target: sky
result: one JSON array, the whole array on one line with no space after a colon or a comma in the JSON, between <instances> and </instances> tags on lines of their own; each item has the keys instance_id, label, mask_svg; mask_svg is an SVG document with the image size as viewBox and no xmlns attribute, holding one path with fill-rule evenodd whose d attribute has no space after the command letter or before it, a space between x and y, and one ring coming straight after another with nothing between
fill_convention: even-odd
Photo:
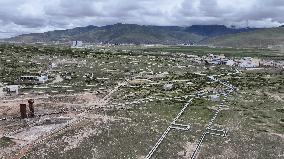
<instances>
[{"instance_id":1,"label":"sky","mask_svg":"<svg viewBox=\"0 0 284 159\"><path fill-rule=\"evenodd\" d=\"M276 27L284 24L284 0L0 0L0 38L5 38L26 33L36 33L54 30L67 29L82 26L92 25L99 26L121 23L147 25L172 26L188 26L198 24L206 25L215 24L220 24L228 26L247 27L247 23L249 27Z\"/></svg>"}]
</instances>

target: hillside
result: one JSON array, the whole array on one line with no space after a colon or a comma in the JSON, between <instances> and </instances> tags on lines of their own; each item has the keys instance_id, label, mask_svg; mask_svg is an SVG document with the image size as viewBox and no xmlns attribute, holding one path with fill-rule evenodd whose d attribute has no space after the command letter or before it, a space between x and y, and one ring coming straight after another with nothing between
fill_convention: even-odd
<instances>
[{"instance_id":1,"label":"hillside","mask_svg":"<svg viewBox=\"0 0 284 159\"><path fill-rule=\"evenodd\" d=\"M272 28L260 29L254 31L243 33L234 34L226 35L218 37L210 38L203 42L203 44L207 44L216 46L220 46L241 47L268 47L268 45L277 45L282 44L283 46L284 40L284 27L280 27L276 28Z\"/></svg>"},{"instance_id":2,"label":"hillside","mask_svg":"<svg viewBox=\"0 0 284 159\"><path fill-rule=\"evenodd\" d=\"M229 28L223 25L193 25L187 28L186 27L186 31L192 33L207 37L214 37L229 34L233 34L238 33L252 31L257 29L251 28L238 28L240 29L233 28Z\"/></svg>"},{"instance_id":3,"label":"hillside","mask_svg":"<svg viewBox=\"0 0 284 159\"><path fill-rule=\"evenodd\" d=\"M169 26L152 26L146 25L126 24L122 24L118 24L110 25L100 27L94 26L80 27L72 29L51 31L43 33L38 33L26 34L7 39L5 41L24 42L28 43L33 42L50 42L55 41L68 42L74 40L78 40L86 42L105 43L126 43L145 44L149 43L154 44L154 43L167 44L193 43L197 43L209 37L242 32L245 31L250 31L247 29L240 29L228 28L224 26L220 25L209 25L205 26L199 25L187 27Z\"/></svg>"}]
</instances>

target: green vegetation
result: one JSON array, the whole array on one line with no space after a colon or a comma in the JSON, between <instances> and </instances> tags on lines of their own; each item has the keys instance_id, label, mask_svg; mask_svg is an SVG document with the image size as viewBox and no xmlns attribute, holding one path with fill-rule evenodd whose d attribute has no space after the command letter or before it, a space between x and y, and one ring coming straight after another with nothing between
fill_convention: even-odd
<instances>
[{"instance_id":1,"label":"green vegetation","mask_svg":"<svg viewBox=\"0 0 284 159\"><path fill-rule=\"evenodd\" d=\"M10 138L6 137L2 137L1 139L0 137L0 148L4 148L9 146L13 144L14 143Z\"/></svg>"},{"instance_id":2,"label":"green vegetation","mask_svg":"<svg viewBox=\"0 0 284 159\"><path fill-rule=\"evenodd\" d=\"M280 27L278 28L273 28L261 29L254 31L243 33L228 35L223 36L209 39L204 42L205 43L210 45L219 46L227 46L240 48L249 47L254 47L265 48L269 46L270 45L284 45L284 27Z\"/></svg>"},{"instance_id":3,"label":"green vegetation","mask_svg":"<svg viewBox=\"0 0 284 159\"><path fill-rule=\"evenodd\" d=\"M250 48L239 48L241 49L232 48L210 47L202 46L204 47L198 46L172 46L168 47L160 47L146 48L140 49L147 52L164 52L177 53L181 53L193 55L206 55L210 53L215 54L223 54L228 57L253 57L272 58L283 58L283 56L279 51L275 50L266 49Z\"/></svg>"}]
</instances>

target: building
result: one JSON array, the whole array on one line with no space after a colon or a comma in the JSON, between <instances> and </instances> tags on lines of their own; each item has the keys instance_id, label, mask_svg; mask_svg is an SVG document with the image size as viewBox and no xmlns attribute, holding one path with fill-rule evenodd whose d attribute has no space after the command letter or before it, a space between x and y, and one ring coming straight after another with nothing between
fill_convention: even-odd
<instances>
[{"instance_id":1,"label":"building","mask_svg":"<svg viewBox=\"0 0 284 159\"><path fill-rule=\"evenodd\" d=\"M217 65L222 65L226 64L228 60L225 56L224 54L219 55L209 54L207 56L203 57L204 61L208 64Z\"/></svg>"},{"instance_id":2,"label":"building","mask_svg":"<svg viewBox=\"0 0 284 159\"><path fill-rule=\"evenodd\" d=\"M10 85L6 86L4 89L3 87L3 91L7 92L7 94L15 93L17 96L19 93L19 85Z\"/></svg>"},{"instance_id":3,"label":"building","mask_svg":"<svg viewBox=\"0 0 284 159\"><path fill-rule=\"evenodd\" d=\"M244 58L239 61L240 63L239 62L239 67L246 68L252 68L259 67L260 63L260 60L259 59L255 59L250 57L246 57Z\"/></svg>"},{"instance_id":4,"label":"building","mask_svg":"<svg viewBox=\"0 0 284 159\"><path fill-rule=\"evenodd\" d=\"M36 75L25 75L20 77L16 82L16 83L21 84L43 84L47 82L48 80L48 75L44 74L38 74Z\"/></svg>"},{"instance_id":5,"label":"building","mask_svg":"<svg viewBox=\"0 0 284 159\"><path fill-rule=\"evenodd\" d=\"M71 48L83 48L83 42L81 41L73 41L72 44Z\"/></svg>"},{"instance_id":6,"label":"building","mask_svg":"<svg viewBox=\"0 0 284 159\"><path fill-rule=\"evenodd\" d=\"M234 60L228 60L226 63L227 66L235 66L235 64L236 64Z\"/></svg>"},{"instance_id":7,"label":"building","mask_svg":"<svg viewBox=\"0 0 284 159\"><path fill-rule=\"evenodd\" d=\"M57 64L55 63L50 62L48 66L50 70L51 69L58 67L57 66Z\"/></svg>"},{"instance_id":8,"label":"building","mask_svg":"<svg viewBox=\"0 0 284 159\"><path fill-rule=\"evenodd\" d=\"M255 67L259 67L260 66L260 62L261 60L257 58L252 58L252 63Z\"/></svg>"},{"instance_id":9,"label":"building","mask_svg":"<svg viewBox=\"0 0 284 159\"><path fill-rule=\"evenodd\" d=\"M268 67L274 67L275 66L275 62L271 60L266 61L268 60L262 62L262 64L263 66Z\"/></svg>"},{"instance_id":10,"label":"building","mask_svg":"<svg viewBox=\"0 0 284 159\"><path fill-rule=\"evenodd\" d=\"M220 95L216 94L212 95L209 96L209 97L211 101L216 101L214 102L220 101Z\"/></svg>"}]
</instances>

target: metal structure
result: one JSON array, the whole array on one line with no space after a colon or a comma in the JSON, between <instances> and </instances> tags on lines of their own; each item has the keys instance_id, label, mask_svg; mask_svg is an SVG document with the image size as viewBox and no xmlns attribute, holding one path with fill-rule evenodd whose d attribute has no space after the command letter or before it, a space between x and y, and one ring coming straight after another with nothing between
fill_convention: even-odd
<instances>
[{"instance_id":1,"label":"metal structure","mask_svg":"<svg viewBox=\"0 0 284 159\"><path fill-rule=\"evenodd\" d=\"M34 100L33 99L29 99L28 101L29 105L29 117L33 118L34 116L34 108L33 103L34 105Z\"/></svg>"},{"instance_id":2,"label":"metal structure","mask_svg":"<svg viewBox=\"0 0 284 159\"><path fill-rule=\"evenodd\" d=\"M26 106L28 105L24 104L20 104L20 110L21 118L23 119L27 118L27 113Z\"/></svg>"}]
</instances>

